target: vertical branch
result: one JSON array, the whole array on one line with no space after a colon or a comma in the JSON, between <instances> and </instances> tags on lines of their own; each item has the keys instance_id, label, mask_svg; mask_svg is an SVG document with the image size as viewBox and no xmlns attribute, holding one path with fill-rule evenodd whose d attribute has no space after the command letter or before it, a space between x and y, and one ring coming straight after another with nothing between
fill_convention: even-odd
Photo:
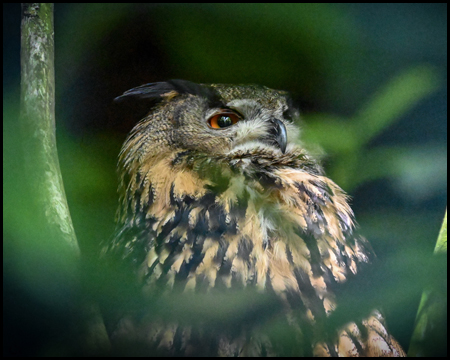
<instances>
[{"instance_id":1,"label":"vertical branch","mask_svg":"<svg viewBox=\"0 0 450 360\"><path fill-rule=\"evenodd\" d=\"M55 109L54 42L53 15L53 3L22 3L21 41L21 108L20 119L25 148L25 175L30 184L29 191L43 226L53 239L59 239L67 244L78 255L79 250L67 203L57 154L55 132Z\"/></svg>"},{"instance_id":2,"label":"vertical branch","mask_svg":"<svg viewBox=\"0 0 450 360\"><path fill-rule=\"evenodd\" d=\"M24 245L26 250L33 254L29 257L39 265L37 273L45 273L40 279L37 294L42 295L48 288L52 289L51 298L56 294L61 296L79 275L79 249L66 198L57 154L55 127L55 90L53 4L45 3L22 3L21 39L21 99L20 122L24 146L24 162L23 175L24 195L33 215L31 241ZM72 302L65 305L69 308L75 304L78 314L77 320L80 324L71 324L73 334L78 334L71 340L77 344L80 352L101 352L108 348L108 340L103 322L97 307L81 295L79 299L70 298ZM27 268L24 273L29 274L31 270ZM34 254L32 249L38 249ZM36 279L32 278L35 284Z\"/></svg>"}]
</instances>

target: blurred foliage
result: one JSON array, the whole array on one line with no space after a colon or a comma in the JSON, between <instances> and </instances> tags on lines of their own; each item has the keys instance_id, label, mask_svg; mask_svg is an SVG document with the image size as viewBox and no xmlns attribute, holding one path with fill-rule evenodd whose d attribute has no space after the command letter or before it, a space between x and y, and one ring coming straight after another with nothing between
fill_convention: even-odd
<instances>
[{"instance_id":1,"label":"blurred foliage","mask_svg":"<svg viewBox=\"0 0 450 360\"><path fill-rule=\"evenodd\" d=\"M348 191L365 182L384 177L397 177L401 182L403 177L411 177L410 181L417 177L414 164L420 164L421 170L424 162L417 158L426 159L434 149L424 149L417 151L406 151L397 146L386 146L373 149L367 149L367 145L386 128L417 105L419 101L436 91L440 83L440 76L433 68L423 66L408 69L393 79L381 89L350 119L345 119L325 114L307 115L304 120L309 124L303 140L307 143L322 144L326 153L331 153L336 159L328 168L328 175L341 186ZM440 158L434 170L424 173L442 183L446 177L445 165L446 159ZM417 187L415 186L411 190L415 191ZM437 149L443 154L442 149Z\"/></svg>"},{"instance_id":2,"label":"blurred foliage","mask_svg":"<svg viewBox=\"0 0 450 360\"><path fill-rule=\"evenodd\" d=\"M91 4L55 4L57 137L61 168L70 209L83 257L80 264L54 240L47 237L44 224L38 222L23 185L28 180L22 165L22 149L18 126L18 75L20 13L11 4L4 12L3 174L4 184L4 355L29 356L104 354L104 350L85 345L83 323L89 313L84 306L88 300L98 301L106 311L142 308L143 302L162 317L186 317L186 321L200 319L220 328L227 321L256 321L295 354L295 343L289 330L277 314L279 309L272 299L256 299L251 294L220 300L208 296L182 301L176 298L144 300L120 264L98 264L99 244L111 237L117 203L115 165L121 144L136 121L111 105L112 99L129 88L148 82L179 78L197 82L254 83L291 91L302 111L302 139L313 152L322 157L328 175L353 196L354 208L363 233L372 243L379 258L366 275L350 280L339 296L342 304L330 319L330 327L336 327L381 303L389 327L407 351L422 290L429 286L441 290L438 313L446 312L446 256L431 256L446 201L446 37L441 27L444 10L435 5L393 4L378 5L322 4L199 4L195 5ZM446 341L435 338L434 352L446 356ZM254 311L244 311L251 302Z\"/></svg>"},{"instance_id":3,"label":"blurred foliage","mask_svg":"<svg viewBox=\"0 0 450 360\"><path fill-rule=\"evenodd\" d=\"M435 250L434 252L438 254L441 253L446 253L447 251L447 210L441 227L436 245Z\"/></svg>"},{"instance_id":4,"label":"blurred foliage","mask_svg":"<svg viewBox=\"0 0 450 360\"><path fill-rule=\"evenodd\" d=\"M408 356L437 356L441 355L440 351L435 345L436 341L445 342L447 338L446 321L441 317L446 313L447 303L447 281L443 282L437 287L435 283L427 285L421 299L417 315L415 327L408 352ZM446 212L436 245L434 253L438 256L442 257L447 255L447 212ZM439 279L446 280L446 277L439 273L434 275Z\"/></svg>"}]
</instances>

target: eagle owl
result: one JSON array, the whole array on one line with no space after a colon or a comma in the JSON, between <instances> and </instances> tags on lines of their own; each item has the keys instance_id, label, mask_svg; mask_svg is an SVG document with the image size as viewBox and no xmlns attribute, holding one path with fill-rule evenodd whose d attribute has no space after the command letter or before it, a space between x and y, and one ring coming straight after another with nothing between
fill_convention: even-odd
<instances>
[{"instance_id":1,"label":"eagle owl","mask_svg":"<svg viewBox=\"0 0 450 360\"><path fill-rule=\"evenodd\" d=\"M401 356L405 353L387 330L381 314L376 311L331 333L323 329L326 319L336 306L335 291L347 277L357 272L361 265L370 261L370 246L364 239L354 235L353 213L341 188L325 176L321 167L298 142L299 132L292 120L299 116L286 92L253 85L195 84L181 79L143 85L128 91L115 100L123 101L138 100L147 113L131 132L124 144L119 157L120 199L115 236L105 252L119 257L130 266L145 294L162 290L183 301L187 294L215 293L224 294L254 289L249 295L272 294L282 303L283 315L299 350L295 355L339 356ZM279 343L255 324L239 324L231 330L211 331L175 321L158 321L145 314L124 314L111 331L111 339L138 339L148 345L149 355L214 355L218 356L281 355Z\"/></svg>"}]
</instances>

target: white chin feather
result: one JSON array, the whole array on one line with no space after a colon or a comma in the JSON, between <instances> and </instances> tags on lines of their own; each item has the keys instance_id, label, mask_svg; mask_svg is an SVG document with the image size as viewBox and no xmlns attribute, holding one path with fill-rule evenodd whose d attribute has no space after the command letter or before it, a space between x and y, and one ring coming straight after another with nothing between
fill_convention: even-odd
<instances>
[{"instance_id":1,"label":"white chin feather","mask_svg":"<svg viewBox=\"0 0 450 360\"><path fill-rule=\"evenodd\" d=\"M256 140L252 141L249 141L235 146L227 153L231 155L235 153L244 152L254 152L256 148L257 149L261 149L278 153L278 151L281 156L282 152L277 146L268 144L268 143Z\"/></svg>"}]
</instances>

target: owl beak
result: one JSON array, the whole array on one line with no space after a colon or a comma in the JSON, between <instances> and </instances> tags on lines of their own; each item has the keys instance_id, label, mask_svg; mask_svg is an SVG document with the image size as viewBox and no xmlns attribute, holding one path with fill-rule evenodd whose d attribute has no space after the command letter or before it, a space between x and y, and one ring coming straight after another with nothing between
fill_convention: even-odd
<instances>
[{"instance_id":1,"label":"owl beak","mask_svg":"<svg viewBox=\"0 0 450 360\"><path fill-rule=\"evenodd\" d=\"M287 146L287 133L285 125L279 120L275 118L274 117L271 121L273 125L272 129L270 131L270 139L271 143L278 146L282 152L284 154Z\"/></svg>"}]
</instances>

